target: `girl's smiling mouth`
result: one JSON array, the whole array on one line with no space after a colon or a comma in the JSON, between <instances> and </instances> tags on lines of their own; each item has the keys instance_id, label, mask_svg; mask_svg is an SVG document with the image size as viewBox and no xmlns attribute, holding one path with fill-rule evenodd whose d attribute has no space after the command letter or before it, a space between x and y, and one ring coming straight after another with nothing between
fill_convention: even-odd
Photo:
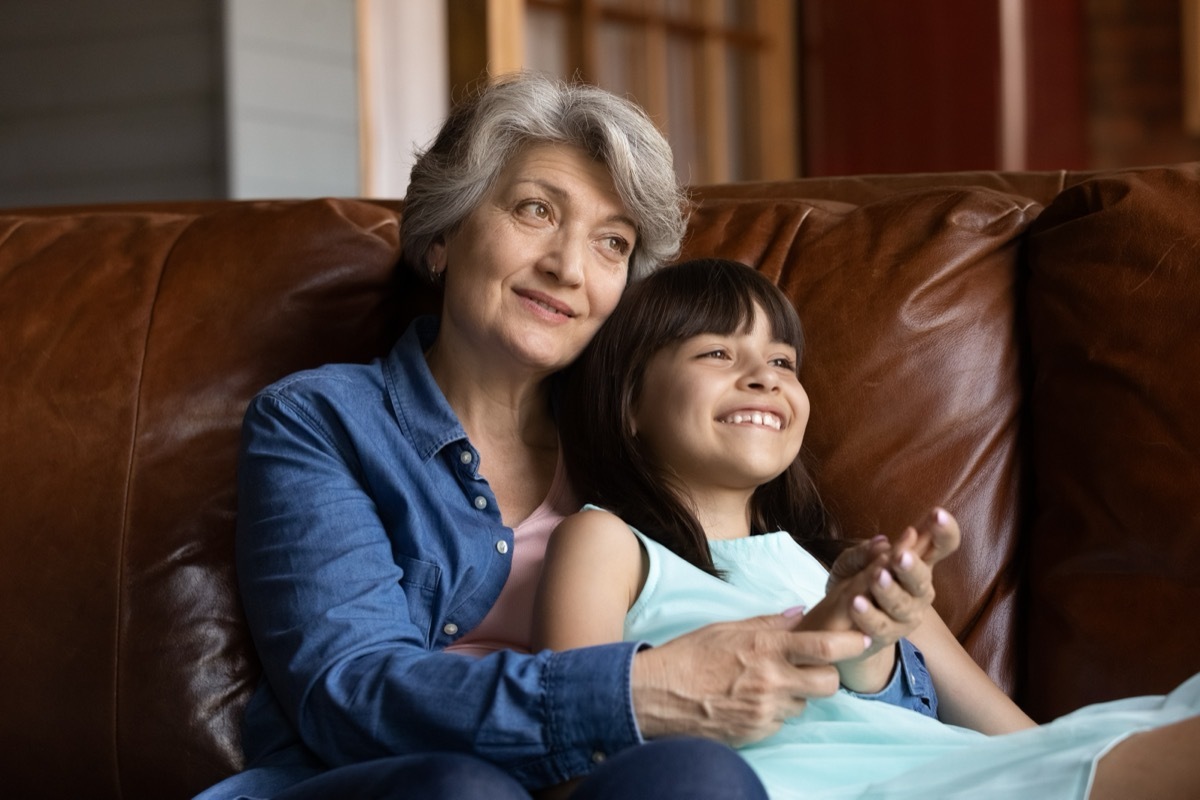
<instances>
[{"instance_id":1,"label":"girl's smiling mouth","mask_svg":"<svg viewBox=\"0 0 1200 800\"><path fill-rule=\"evenodd\" d=\"M717 419L720 423L736 425L749 425L765 427L775 430L782 430L782 420L777 414L768 411L748 410L735 412Z\"/></svg>"}]
</instances>

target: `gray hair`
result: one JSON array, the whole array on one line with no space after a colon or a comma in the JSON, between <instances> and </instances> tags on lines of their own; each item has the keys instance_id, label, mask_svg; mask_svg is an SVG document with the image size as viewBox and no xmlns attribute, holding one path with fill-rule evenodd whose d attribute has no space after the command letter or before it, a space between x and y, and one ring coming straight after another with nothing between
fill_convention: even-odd
<instances>
[{"instance_id":1,"label":"gray hair","mask_svg":"<svg viewBox=\"0 0 1200 800\"><path fill-rule=\"evenodd\" d=\"M418 274L431 278L426 254L437 239L454 231L480 204L504 167L526 147L538 144L563 144L578 147L606 165L626 210L635 222L638 235L629 262L630 281L644 277L677 255L686 225L686 197L676 178L670 146L642 109L632 102L591 85L560 80L533 73L522 73L491 83L454 108L431 145L419 154L412 170L402 218L402 246L405 259Z\"/></svg>"}]
</instances>

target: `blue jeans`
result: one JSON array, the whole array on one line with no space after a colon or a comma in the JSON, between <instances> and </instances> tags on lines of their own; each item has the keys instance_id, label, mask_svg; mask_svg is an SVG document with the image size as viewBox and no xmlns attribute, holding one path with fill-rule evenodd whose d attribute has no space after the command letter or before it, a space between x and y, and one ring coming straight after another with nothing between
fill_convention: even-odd
<instances>
[{"instance_id":1,"label":"blue jeans","mask_svg":"<svg viewBox=\"0 0 1200 800\"><path fill-rule=\"evenodd\" d=\"M758 777L740 755L730 747L708 740L682 737L657 740L624 750L608 759L580 784L572 796L572 800L605 800L612 798L639 800L767 800L766 792Z\"/></svg>"},{"instance_id":2,"label":"blue jeans","mask_svg":"<svg viewBox=\"0 0 1200 800\"><path fill-rule=\"evenodd\" d=\"M724 745L702 739L677 738L658 740L624 750L603 762L577 788L571 800L640 800L766 800L766 793L756 775L737 753ZM507 774L491 764L469 756L454 754L430 754L388 758L334 769L307 780L275 796L274 800L324 800L335 797L344 800L398 800L402 798L426 800L529 800L530 794Z\"/></svg>"}]
</instances>

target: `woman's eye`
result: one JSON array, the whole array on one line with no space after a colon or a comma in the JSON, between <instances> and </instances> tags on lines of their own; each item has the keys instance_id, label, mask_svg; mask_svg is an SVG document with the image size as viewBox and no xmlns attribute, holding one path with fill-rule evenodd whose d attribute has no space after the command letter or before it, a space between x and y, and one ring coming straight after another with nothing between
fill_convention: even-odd
<instances>
[{"instance_id":1,"label":"woman's eye","mask_svg":"<svg viewBox=\"0 0 1200 800\"><path fill-rule=\"evenodd\" d=\"M613 254L620 256L626 256L629 250L627 241L621 237L617 236L607 236L602 239L602 245Z\"/></svg>"},{"instance_id":2,"label":"woman's eye","mask_svg":"<svg viewBox=\"0 0 1200 800\"><path fill-rule=\"evenodd\" d=\"M551 213L549 206L543 201L526 201L519 206L520 210L540 220L550 219Z\"/></svg>"}]
</instances>

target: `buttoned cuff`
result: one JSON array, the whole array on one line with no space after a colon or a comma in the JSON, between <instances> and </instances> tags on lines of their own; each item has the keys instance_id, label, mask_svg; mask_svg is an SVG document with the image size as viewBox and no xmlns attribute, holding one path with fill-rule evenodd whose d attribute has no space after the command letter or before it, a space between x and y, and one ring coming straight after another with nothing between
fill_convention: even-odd
<instances>
[{"instance_id":1,"label":"buttoned cuff","mask_svg":"<svg viewBox=\"0 0 1200 800\"><path fill-rule=\"evenodd\" d=\"M900 639L896 647L896 660L891 677L887 685L879 692L867 694L846 690L850 695L863 699L877 701L909 709L936 719L938 703L936 692L922 653L906 639Z\"/></svg>"},{"instance_id":2,"label":"buttoned cuff","mask_svg":"<svg viewBox=\"0 0 1200 800\"><path fill-rule=\"evenodd\" d=\"M543 675L553 761L560 781L585 774L609 756L643 741L633 711L631 677L633 657L639 648L638 643L616 643L555 653Z\"/></svg>"}]
</instances>

